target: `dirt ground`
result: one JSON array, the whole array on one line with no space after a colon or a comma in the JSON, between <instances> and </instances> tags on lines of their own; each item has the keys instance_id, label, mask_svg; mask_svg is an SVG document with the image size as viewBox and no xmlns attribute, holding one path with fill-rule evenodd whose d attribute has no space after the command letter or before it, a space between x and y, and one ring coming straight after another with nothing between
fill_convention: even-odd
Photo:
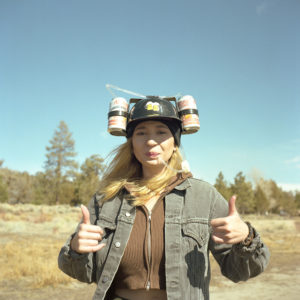
<instances>
[{"instance_id":1,"label":"dirt ground","mask_svg":"<svg viewBox=\"0 0 300 300\"><path fill-rule=\"evenodd\" d=\"M272 253L269 265L265 271L257 277L249 280L247 282L235 283L225 279L221 279L223 275L216 274L212 281L210 292L211 292L211 300L252 300L256 299L273 300L295 300L300 298L300 254L290 254ZM222 283L217 283L218 281Z\"/></svg>"},{"instance_id":2,"label":"dirt ground","mask_svg":"<svg viewBox=\"0 0 300 300\"><path fill-rule=\"evenodd\" d=\"M268 300L296 300L300 299L300 219L290 220L277 219L262 219L250 220L258 230L262 236L264 241L269 247L271 254L270 262L265 272L260 275L245 282L238 283L234 283L223 277L220 272L216 263L212 258L212 277L210 289L210 300L253 300L261 299ZM88 285L74 281L70 284L50 286L39 288L32 288L32 278L25 277L15 280L0 280L0 300L5 300L9 299L18 300L42 300L46 299L59 300L91 300L96 286ZM14 236L20 234L12 231L15 227L8 227L6 222L6 229L0 225L0 245L5 243ZM0 274L4 271L5 265L5 257L1 257ZM27 227L23 227L22 232L27 231ZM36 231L40 230L39 226Z\"/></svg>"}]
</instances>

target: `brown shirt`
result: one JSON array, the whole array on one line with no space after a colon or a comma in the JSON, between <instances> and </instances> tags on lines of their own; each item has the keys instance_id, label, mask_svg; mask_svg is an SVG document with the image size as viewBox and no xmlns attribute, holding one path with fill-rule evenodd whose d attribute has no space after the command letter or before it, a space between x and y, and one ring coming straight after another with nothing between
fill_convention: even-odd
<instances>
[{"instance_id":1,"label":"brown shirt","mask_svg":"<svg viewBox=\"0 0 300 300\"><path fill-rule=\"evenodd\" d=\"M171 179L170 184L161 195L150 213L145 206L140 206L136 207L136 215L135 220L129 240L127 245L114 281L114 288L117 289L166 289L165 276L164 234L164 196L168 193L176 186L185 180L186 178L191 176L190 172L188 174L180 174Z\"/></svg>"}]
</instances>

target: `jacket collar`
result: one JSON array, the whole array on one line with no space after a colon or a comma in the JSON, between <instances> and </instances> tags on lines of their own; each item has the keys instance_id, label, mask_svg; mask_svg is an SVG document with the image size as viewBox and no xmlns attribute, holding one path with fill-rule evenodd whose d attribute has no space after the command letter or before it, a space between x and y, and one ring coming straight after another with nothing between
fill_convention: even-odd
<instances>
[{"instance_id":1,"label":"jacket collar","mask_svg":"<svg viewBox=\"0 0 300 300\"><path fill-rule=\"evenodd\" d=\"M191 183L189 178L186 178L185 180L175 187L174 188L174 189L179 190L185 190L191 186Z\"/></svg>"}]
</instances>

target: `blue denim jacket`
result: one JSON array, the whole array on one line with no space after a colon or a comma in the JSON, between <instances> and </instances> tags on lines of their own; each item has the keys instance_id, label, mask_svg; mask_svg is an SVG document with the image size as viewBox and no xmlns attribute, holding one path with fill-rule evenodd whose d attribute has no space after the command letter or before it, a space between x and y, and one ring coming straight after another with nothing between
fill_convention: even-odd
<instances>
[{"instance_id":1,"label":"blue denim jacket","mask_svg":"<svg viewBox=\"0 0 300 300\"><path fill-rule=\"evenodd\" d=\"M210 266L209 257L210 250L220 266L223 275L235 282L244 281L261 273L265 268L269 260L269 252L267 248L262 242L258 233L254 230L255 236L250 246L215 244L211 238L210 219L228 216L228 203L216 190L213 186L203 181L189 177L165 196L165 232L166 284L167 298L171 300L196 299L209 299ZM78 254L70 250L70 242L73 235L69 238L61 250L58 259L59 268L68 275L81 281L89 283L95 282L97 286L93 299L98 300L105 298L112 283L128 241L135 218L135 207L120 195L111 200L99 205L101 197L96 195L89 205L91 223L98 225L106 232L102 241L107 245L95 254Z\"/></svg>"}]
</instances>

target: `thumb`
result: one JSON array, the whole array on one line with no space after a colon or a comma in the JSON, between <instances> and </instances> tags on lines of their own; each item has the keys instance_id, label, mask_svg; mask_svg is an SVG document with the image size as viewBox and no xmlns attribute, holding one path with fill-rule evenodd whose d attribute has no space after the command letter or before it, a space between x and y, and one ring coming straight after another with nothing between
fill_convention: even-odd
<instances>
[{"instance_id":1,"label":"thumb","mask_svg":"<svg viewBox=\"0 0 300 300\"><path fill-rule=\"evenodd\" d=\"M83 223L86 224L90 224L90 214L86 206L82 205L81 204L82 217Z\"/></svg>"},{"instance_id":2,"label":"thumb","mask_svg":"<svg viewBox=\"0 0 300 300\"><path fill-rule=\"evenodd\" d=\"M233 195L229 201L229 205L228 216L231 216L237 213L237 210L235 204L237 196L235 195Z\"/></svg>"}]
</instances>

